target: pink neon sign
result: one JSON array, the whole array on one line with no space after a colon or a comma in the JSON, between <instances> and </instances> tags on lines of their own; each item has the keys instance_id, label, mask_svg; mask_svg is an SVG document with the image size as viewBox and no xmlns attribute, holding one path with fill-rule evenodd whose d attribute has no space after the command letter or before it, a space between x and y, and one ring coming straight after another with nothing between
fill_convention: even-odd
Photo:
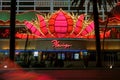
<instances>
[{"instance_id":1,"label":"pink neon sign","mask_svg":"<svg viewBox=\"0 0 120 80\"><path fill-rule=\"evenodd\" d=\"M53 47L57 48L61 48L61 47L65 48L69 48L73 45L63 43L59 43L61 42L57 40L53 40L51 41L53 45Z\"/></svg>"}]
</instances>

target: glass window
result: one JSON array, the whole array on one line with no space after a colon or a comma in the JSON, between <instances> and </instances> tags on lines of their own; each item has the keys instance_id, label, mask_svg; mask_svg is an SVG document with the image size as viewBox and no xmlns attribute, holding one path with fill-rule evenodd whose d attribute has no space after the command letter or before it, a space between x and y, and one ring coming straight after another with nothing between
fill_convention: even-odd
<instances>
[{"instance_id":1,"label":"glass window","mask_svg":"<svg viewBox=\"0 0 120 80\"><path fill-rule=\"evenodd\" d=\"M74 55L74 59L77 60L79 59L79 53L75 53Z\"/></svg>"},{"instance_id":2,"label":"glass window","mask_svg":"<svg viewBox=\"0 0 120 80\"><path fill-rule=\"evenodd\" d=\"M61 59L61 53L58 53L58 59Z\"/></svg>"},{"instance_id":3,"label":"glass window","mask_svg":"<svg viewBox=\"0 0 120 80\"><path fill-rule=\"evenodd\" d=\"M38 51L35 51L34 54L35 57L39 56L38 55Z\"/></svg>"},{"instance_id":4,"label":"glass window","mask_svg":"<svg viewBox=\"0 0 120 80\"><path fill-rule=\"evenodd\" d=\"M66 54L62 53L62 60L65 60L65 55Z\"/></svg>"}]
</instances>

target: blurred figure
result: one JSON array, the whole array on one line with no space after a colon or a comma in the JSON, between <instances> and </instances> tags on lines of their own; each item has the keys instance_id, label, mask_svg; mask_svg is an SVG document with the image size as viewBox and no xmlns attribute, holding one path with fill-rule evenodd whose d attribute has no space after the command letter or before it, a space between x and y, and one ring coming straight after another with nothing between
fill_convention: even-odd
<instances>
[{"instance_id":1,"label":"blurred figure","mask_svg":"<svg viewBox=\"0 0 120 80\"><path fill-rule=\"evenodd\" d=\"M26 71L16 64L15 63L15 62L10 61L8 57L5 61L6 63L6 68L5 66L2 70L1 68L0 75L0 80L56 80L51 77L47 75L37 73L30 71Z\"/></svg>"},{"instance_id":2,"label":"blurred figure","mask_svg":"<svg viewBox=\"0 0 120 80\"><path fill-rule=\"evenodd\" d=\"M89 63L89 53L85 52L83 54L83 63L85 68L87 68Z\"/></svg>"}]
</instances>

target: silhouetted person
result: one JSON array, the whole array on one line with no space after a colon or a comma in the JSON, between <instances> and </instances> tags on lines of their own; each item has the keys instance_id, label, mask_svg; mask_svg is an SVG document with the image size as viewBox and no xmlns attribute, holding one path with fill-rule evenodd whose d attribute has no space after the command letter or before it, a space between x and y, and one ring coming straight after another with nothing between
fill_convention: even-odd
<instances>
[{"instance_id":1,"label":"silhouetted person","mask_svg":"<svg viewBox=\"0 0 120 80\"><path fill-rule=\"evenodd\" d=\"M64 67L64 61L62 60L55 60L54 67Z\"/></svg>"},{"instance_id":2,"label":"silhouetted person","mask_svg":"<svg viewBox=\"0 0 120 80\"><path fill-rule=\"evenodd\" d=\"M85 67L88 67L89 61L89 57L88 53L85 55L83 55L83 62Z\"/></svg>"}]
</instances>

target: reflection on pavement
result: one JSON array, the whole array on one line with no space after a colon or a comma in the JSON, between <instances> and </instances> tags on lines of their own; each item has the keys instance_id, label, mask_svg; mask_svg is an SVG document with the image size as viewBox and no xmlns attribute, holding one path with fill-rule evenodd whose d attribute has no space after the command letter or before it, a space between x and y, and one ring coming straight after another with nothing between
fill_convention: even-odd
<instances>
[{"instance_id":1,"label":"reflection on pavement","mask_svg":"<svg viewBox=\"0 0 120 80\"><path fill-rule=\"evenodd\" d=\"M6 64L3 65L4 64L0 65L1 66L2 66L2 70L4 70L3 74L1 71L0 74L0 80L56 80L50 76L49 76L45 74L41 74L37 73L24 70L18 65L13 62L12 62L8 59L6 59L4 63ZM12 69L13 69L15 70L11 70ZM14 68L15 66L15 69Z\"/></svg>"}]
</instances>

